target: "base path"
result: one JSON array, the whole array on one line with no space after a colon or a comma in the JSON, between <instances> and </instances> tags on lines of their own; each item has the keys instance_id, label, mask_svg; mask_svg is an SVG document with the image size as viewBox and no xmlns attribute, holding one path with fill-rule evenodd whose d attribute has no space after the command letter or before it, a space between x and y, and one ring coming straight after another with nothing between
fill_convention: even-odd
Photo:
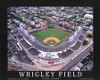
<instances>
[{"instance_id":1,"label":"base path","mask_svg":"<svg viewBox=\"0 0 100 80\"><path fill-rule=\"evenodd\" d=\"M58 43L61 41L57 38L53 37L49 37L45 39L44 38L43 42L46 43L50 40L53 40L57 42Z\"/></svg>"}]
</instances>

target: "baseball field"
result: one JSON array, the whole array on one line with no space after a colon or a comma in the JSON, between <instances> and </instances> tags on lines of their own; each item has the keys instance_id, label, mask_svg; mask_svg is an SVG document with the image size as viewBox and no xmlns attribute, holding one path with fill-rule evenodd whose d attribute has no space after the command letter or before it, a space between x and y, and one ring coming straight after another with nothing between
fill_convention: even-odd
<instances>
[{"instance_id":1,"label":"baseball field","mask_svg":"<svg viewBox=\"0 0 100 80\"><path fill-rule=\"evenodd\" d=\"M39 40L39 41L48 46L56 46L62 43L67 37L67 36L71 33L67 32L61 30L55 29L50 29L46 30L34 33L31 35L33 36Z\"/></svg>"}]
</instances>

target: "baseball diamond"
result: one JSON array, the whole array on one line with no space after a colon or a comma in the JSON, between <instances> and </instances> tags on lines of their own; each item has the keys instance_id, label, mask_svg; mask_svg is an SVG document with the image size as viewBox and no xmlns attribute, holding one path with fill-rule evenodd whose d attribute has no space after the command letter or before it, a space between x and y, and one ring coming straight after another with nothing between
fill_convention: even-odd
<instances>
[{"instance_id":1,"label":"baseball diamond","mask_svg":"<svg viewBox=\"0 0 100 80\"><path fill-rule=\"evenodd\" d=\"M45 43L48 44L50 46L54 46L57 42L53 40L50 40Z\"/></svg>"},{"instance_id":2,"label":"baseball diamond","mask_svg":"<svg viewBox=\"0 0 100 80\"><path fill-rule=\"evenodd\" d=\"M56 46L61 44L67 37L67 36L71 33L67 32L57 29L48 29L46 30L34 33L32 35L39 40L39 41L48 46Z\"/></svg>"}]
</instances>

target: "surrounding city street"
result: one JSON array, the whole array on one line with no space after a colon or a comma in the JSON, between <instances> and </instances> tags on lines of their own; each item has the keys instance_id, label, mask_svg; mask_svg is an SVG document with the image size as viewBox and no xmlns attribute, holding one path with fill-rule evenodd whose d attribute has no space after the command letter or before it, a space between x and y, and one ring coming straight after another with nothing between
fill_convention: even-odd
<instances>
[{"instance_id":1,"label":"surrounding city street","mask_svg":"<svg viewBox=\"0 0 100 80\"><path fill-rule=\"evenodd\" d=\"M92 43L89 47L79 54L76 58L72 60L66 65L61 69L59 70L62 71L68 71L79 62L81 62L83 58L84 59L87 55L88 57L90 50L91 52L90 48L93 48L93 44Z\"/></svg>"}]
</instances>

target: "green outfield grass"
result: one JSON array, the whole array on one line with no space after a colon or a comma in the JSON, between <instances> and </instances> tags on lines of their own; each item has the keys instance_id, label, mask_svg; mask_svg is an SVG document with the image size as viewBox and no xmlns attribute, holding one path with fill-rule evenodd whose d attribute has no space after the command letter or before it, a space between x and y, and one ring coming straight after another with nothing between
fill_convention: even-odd
<instances>
[{"instance_id":1,"label":"green outfield grass","mask_svg":"<svg viewBox=\"0 0 100 80\"><path fill-rule=\"evenodd\" d=\"M37 39L46 45L50 46L47 44L52 44L51 45L55 44L55 46L56 46L62 43L70 33L68 32L63 31L56 29L50 29L46 30L38 32L32 34L32 36L36 37ZM57 42L53 40L50 40L46 43L43 42L44 38L45 39L49 37L54 37L59 39L60 41L59 43L55 43ZM51 42L52 42L53 43L51 43Z\"/></svg>"}]
</instances>

